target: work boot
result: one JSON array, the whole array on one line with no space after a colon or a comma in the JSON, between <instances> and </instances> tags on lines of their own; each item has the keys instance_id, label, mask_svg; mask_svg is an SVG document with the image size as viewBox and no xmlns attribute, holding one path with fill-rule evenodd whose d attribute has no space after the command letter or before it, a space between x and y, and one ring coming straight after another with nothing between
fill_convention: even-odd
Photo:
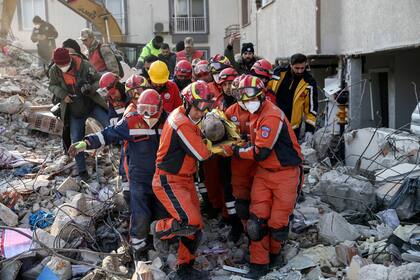
<instances>
[{"instance_id":1,"label":"work boot","mask_svg":"<svg viewBox=\"0 0 420 280\"><path fill-rule=\"evenodd\" d=\"M79 181L84 181L86 183L90 182L91 179L87 171L82 171L84 172L79 172Z\"/></svg>"},{"instance_id":2,"label":"work boot","mask_svg":"<svg viewBox=\"0 0 420 280\"><path fill-rule=\"evenodd\" d=\"M201 204L201 213L209 219L215 219L217 218L220 211L219 209L213 207L213 206L209 200L207 194L202 194L202 198L203 200Z\"/></svg>"},{"instance_id":3,"label":"work boot","mask_svg":"<svg viewBox=\"0 0 420 280\"><path fill-rule=\"evenodd\" d=\"M268 268L268 264L252 264L251 262L250 267L250 271L243 277L250 279L258 279L263 276L264 276L268 273L269 269Z\"/></svg>"},{"instance_id":4,"label":"work boot","mask_svg":"<svg viewBox=\"0 0 420 280\"><path fill-rule=\"evenodd\" d=\"M240 239L241 235L244 230L242 222L236 214L232 215L229 215L231 227L231 229L228 235L229 242L230 241L231 241L235 243Z\"/></svg>"},{"instance_id":5,"label":"work boot","mask_svg":"<svg viewBox=\"0 0 420 280\"><path fill-rule=\"evenodd\" d=\"M280 253L278 254L270 254L270 260L269 269L280 268L284 266L285 264L283 257Z\"/></svg>"},{"instance_id":6,"label":"work boot","mask_svg":"<svg viewBox=\"0 0 420 280\"><path fill-rule=\"evenodd\" d=\"M150 227L151 233L153 236L153 242L156 250L163 250L162 252L164 253L169 251L169 240L167 239L163 239L162 241L162 237L168 236L172 234L179 237L180 236L190 236L194 234L198 229L198 228L193 226L187 225L181 225L178 221L174 220L170 229L169 230L157 232L156 227L158 221L153 221Z\"/></svg>"},{"instance_id":7,"label":"work boot","mask_svg":"<svg viewBox=\"0 0 420 280\"><path fill-rule=\"evenodd\" d=\"M169 252L169 246L170 246L168 238L163 240L161 239L159 234L157 234L156 229L156 225L158 221L153 221L150 226L150 231L153 236L153 244L156 251L163 254L168 254Z\"/></svg>"},{"instance_id":8,"label":"work boot","mask_svg":"<svg viewBox=\"0 0 420 280\"><path fill-rule=\"evenodd\" d=\"M205 280L210 279L209 274L207 271L201 271L194 268L192 264L184 264L180 265L176 272L177 276L175 279L180 280L188 280L192 279L197 280Z\"/></svg>"}]
</instances>

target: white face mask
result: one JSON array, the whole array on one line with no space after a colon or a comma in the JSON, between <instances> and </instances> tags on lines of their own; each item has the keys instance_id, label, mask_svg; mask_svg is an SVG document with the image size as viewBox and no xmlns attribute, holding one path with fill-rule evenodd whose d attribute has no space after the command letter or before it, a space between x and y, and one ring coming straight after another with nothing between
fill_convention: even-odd
<instances>
[{"instance_id":1,"label":"white face mask","mask_svg":"<svg viewBox=\"0 0 420 280\"><path fill-rule=\"evenodd\" d=\"M40 24L36 24L35 23L34 28L38 29L42 26Z\"/></svg>"},{"instance_id":2,"label":"white face mask","mask_svg":"<svg viewBox=\"0 0 420 280\"><path fill-rule=\"evenodd\" d=\"M149 128L155 127L153 126L160 120L157 118L144 118L144 120L149 126Z\"/></svg>"},{"instance_id":3,"label":"white face mask","mask_svg":"<svg viewBox=\"0 0 420 280\"><path fill-rule=\"evenodd\" d=\"M213 75L213 80L217 83L219 83L219 74L213 74L212 77Z\"/></svg>"},{"instance_id":4,"label":"white face mask","mask_svg":"<svg viewBox=\"0 0 420 280\"><path fill-rule=\"evenodd\" d=\"M65 66L58 66L63 73L66 73L70 68L71 64L69 64Z\"/></svg>"},{"instance_id":5,"label":"white face mask","mask_svg":"<svg viewBox=\"0 0 420 280\"><path fill-rule=\"evenodd\" d=\"M259 109L260 105L260 101L256 100L254 101L249 101L244 104L247 110L251 113L255 113Z\"/></svg>"},{"instance_id":6,"label":"white face mask","mask_svg":"<svg viewBox=\"0 0 420 280\"><path fill-rule=\"evenodd\" d=\"M238 101L239 106L244 110L248 111L247 110L247 108L246 108L244 103L242 101Z\"/></svg>"}]
</instances>

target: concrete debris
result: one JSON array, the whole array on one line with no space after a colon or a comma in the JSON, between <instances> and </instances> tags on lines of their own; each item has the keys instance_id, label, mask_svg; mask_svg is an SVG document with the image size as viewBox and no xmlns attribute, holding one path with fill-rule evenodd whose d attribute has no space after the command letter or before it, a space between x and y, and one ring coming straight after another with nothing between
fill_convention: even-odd
<instances>
[{"instance_id":1,"label":"concrete debris","mask_svg":"<svg viewBox=\"0 0 420 280\"><path fill-rule=\"evenodd\" d=\"M334 245L338 243L343 242L347 240L353 241L360 237L360 234L354 226L349 223L339 214L335 212L331 212L321 216L320 221L318 225L319 233L321 239L328 244Z\"/></svg>"},{"instance_id":2,"label":"concrete debris","mask_svg":"<svg viewBox=\"0 0 420 280\"><path fill-rule=\"evenodd\" d=\"M359 280L359 277L360 269L364 266L368 265L369 263L367 260L357 255L355 255L351 260L350 266L348 267L347 272L347 276L349 280Z\"/></svg>"},{"instance_id":3,"label":"concrete debris","mask_svg":"<svg viewBox=\"0 0 420 280\"><path fill-rule=\"evenodd\" d=\"M57 191L61 193L61 194L65 194L66 191L70 190L77 191L79 190L79 186L76 180L72 177L67 177L69 178L66 178L64 182L63 182L58 186Z\"/></svg>"},{"instance_id":4,"label":"concrete debris","mask_svg":"<svg viewBox=\"0 0 420 280\"><path fill-rule=\"evenodd\" d=\"M18 223L18 215L6 206L4 204L0 203L0 218L6 225L11 226L16 226Z\"/></svg>"},{"instance_id":5,"label":"concrete debris","mask_svg":"<svg viewBox=\"0 0 420 280\"><path fill-rule=\"evenodd\" d=\"M376 205L375 189L371 183L364 178L346 175L336 170L330 170L321 177L319 190L320 190L322 197L322 201L326 202L334 207L336 211L353 210L364 212L375 207Z\"/></svg>"},{"instance_id":6,"label":"concrete debris","mask_svg":"<svg viewBox=\"0 0 420 280\"><path fill-rule=\"evenodd\" d=\"M413 262L415 263L411 263L392 268L390 272L389 271L388 279L399 280L415 280L420 278L420 263L418 262Z\"/></svg>"},{"instance_id":7,"label":"concrete debris","mask_svg":"<svg viewBox=\"0 0 420 280\"><path fill-rule=\"evenodd\" d=\"M0 112L2 113L11 114L15 114L19 112L23 109L24 101L24 100L21 96L17 95L14 95L4 100L0 100ZM4 86L3 86L1 87L0 88L0 92L8 92L4 90ZM19 87L18 90L16 91L20 91Z\"/></svg>"},{"instance_id":8,"label":"concrete debris","mask_svg":"<svg viewBox=\"0 0 420 280\"><path fill-rule=\"evenodd\" d=\"M365 266L364 266L360 269L358 277L358 279L381 280L388 279L389 269L386 267L382 265L378 264L370 264Z\"/></svg>"},{"instance_id":9,"label":"concrete debris","mask_svg":"<svg viewBox=\"0 0 420 280\"><path fill-rule=\"evenodd\" d=\"M357 255L358 253L358 249L356 243L356 242L347 240L335 246L335 251L337 258L338 261L345 265L349 265L353 257Z\"/></svg>"}]
</instances>

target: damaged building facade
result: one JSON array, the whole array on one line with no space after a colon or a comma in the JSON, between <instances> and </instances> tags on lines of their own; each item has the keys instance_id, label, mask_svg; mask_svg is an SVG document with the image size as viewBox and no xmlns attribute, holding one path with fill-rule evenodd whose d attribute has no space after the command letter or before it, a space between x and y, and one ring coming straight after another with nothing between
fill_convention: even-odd
<instances>
[{"instance_id":1,"label":"damaged building facade","mask_svg":"<svg viewBox=\"0 0 420 280\"><path fill-rule=\"evenodd\" d=\"M287 58L298 51L311 57L310 67L320 87L323 88L343 78L349 90L348 117L352 129L381 126L392 128L409 127L411 116L417 103L413 83L420 85L420 67L418 63L420 56L420 26L415 24L420 10L418 2L414 0L386 1L377 0L367 1L323 0L300 1L296 0L285 1L279 0L251 1L239 1L241 10L241 29L242 41L256 42L257 52L273 62L276 57ZM334 72L344 71L344 75L333 76Z\"/></svg>"}]
</instances>

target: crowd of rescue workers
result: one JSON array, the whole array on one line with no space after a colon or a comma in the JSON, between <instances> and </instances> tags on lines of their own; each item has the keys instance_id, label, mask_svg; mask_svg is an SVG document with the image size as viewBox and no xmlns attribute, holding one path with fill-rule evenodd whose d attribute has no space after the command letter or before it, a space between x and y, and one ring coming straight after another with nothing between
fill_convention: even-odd
<instances>
[{"instance_id":1,"label":"crowd of rescue workers","mask_svg":"<svg viewBox=\"0 0 420 280\"><path fill-rule=\"evenodd\" d=\"M121 144L120 173L123 182L123 195L130 207L130 238L135 260L147 260L147 251L154 247L158 252L167 252L169 245L178 242L178 267L176 273L178 279L209 279L208 272L193 268L195 254L200 242L203 226L203 215L210 219L223 215L223 221L230 225L229 241L237 242L244 233L249 238L250 270L246 278L257 279L270 271L278 262L278 256L288 236L290 219L297 200L302 199L301 190L303 179L303 159L299 143L311 141L316 126L317 106L317 85L307 68L307 56L298 53L292 56L287 64L273 66L270 61L255 56L253 43L242 43L240 56L235 59L233 47L235 36L231 37L223 55L218 53L205 61L203 52L194 48L193 39L188 37L177 45L178 51L173 54L161 36L156 36L144 47L136 65L137 73L122 82L119 62L112 48L96 39L92 30L82 29L80 39L89 53L85 56L74 39L67 39L61 47L52 50L52 63L49 68L49 90L53 93L54 113L64 122L63 146L66 153L75 158L80 179L89 182L84 151L114 144ZM105 128L100 132L85 136L85 124L89 117L96 119Z\"/></svg>"}]
</instances>

